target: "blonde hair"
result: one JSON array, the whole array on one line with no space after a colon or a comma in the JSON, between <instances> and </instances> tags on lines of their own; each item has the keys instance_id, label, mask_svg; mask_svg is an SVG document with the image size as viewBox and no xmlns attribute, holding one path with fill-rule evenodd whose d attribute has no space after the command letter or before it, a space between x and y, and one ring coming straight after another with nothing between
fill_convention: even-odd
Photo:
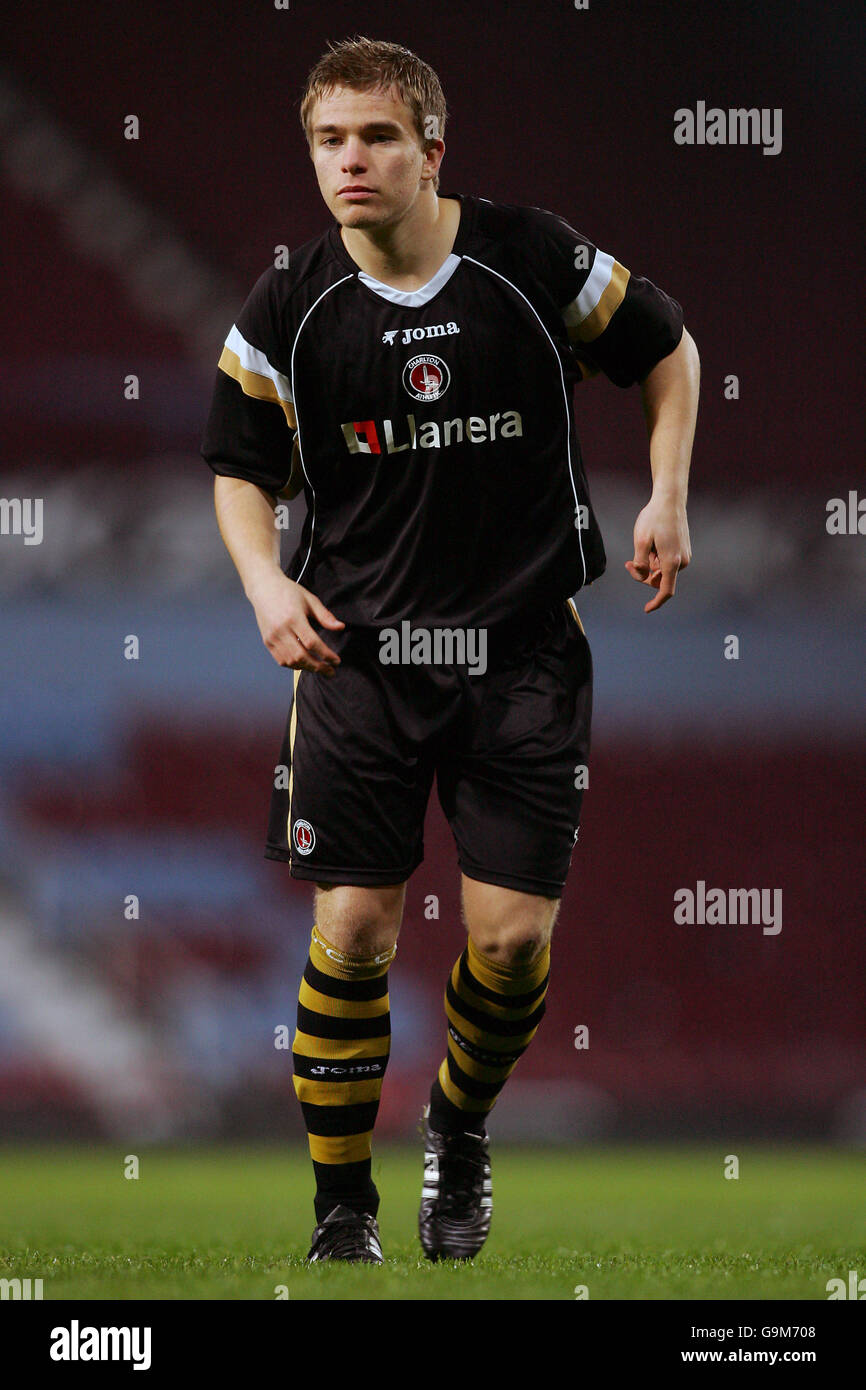
<instances>
[{"instance_id":1,"label":"blonde hair","mask_svg":"<svg viewBox=\"0 0 866 1390\"><path fill-rule=\"evenodd\" d=\"M410 50L397 44L358 36L328 45L329 51L322 55L310 71L300 107L300 118L308 143L312 145L310 119L315 102L337 87L347 87L357 91L389 90L393 87L410 110L422 149L426 150L433 139L443 138L447 114L446 102L438 77L432 68ZM440 186L438 173L433 180L434 191ZM436 132L432 138L429 132L431 128Z\"/></svg>"}]
</instances>

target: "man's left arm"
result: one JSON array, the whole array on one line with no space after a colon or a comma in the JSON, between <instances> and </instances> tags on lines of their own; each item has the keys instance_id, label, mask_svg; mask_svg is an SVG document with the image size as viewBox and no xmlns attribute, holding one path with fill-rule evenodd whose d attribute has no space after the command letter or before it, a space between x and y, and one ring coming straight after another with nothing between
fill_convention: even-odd
<instances>
[{"instance_id":1,"label":"man's left arm","mask_svg":"<svg viewBox=\"0 0 866 1390\"><path fill-rule=\"evenodd\" d=\"M526 244L535 271L549 296L555 301L583 379L600 371L623 390L640 384L649 437L653 486L651 499L638 516L634 534L635 556L626 566L633 578L657 590L644 609L652 612L674 595L677 573L689 563L691 553L685 508L688 475L698 402L699 362L696 346L684 328L681 305L646 278L637 276L557 215L537 208L524 210Z\"/></svg>"},{"instance_id":2,"label":"man's left arm","mask_svg":"<svg viewBox=\"0 0 866 1390\"><path fill-rule=\"evenodd\" d=\"M653 486L650 500L638 515L634 529L634 558L624 566L636 581L648 584L658 592L645 606L645 613L657 609L675 595L677 574L690 563L691 553L686 507L688 479L697 412L700 375L700 364L696 344L684 328L681 340L673 352L660 360L640 383L643 407L649 436L651 470Z\"/></svg>"}]
</instances>

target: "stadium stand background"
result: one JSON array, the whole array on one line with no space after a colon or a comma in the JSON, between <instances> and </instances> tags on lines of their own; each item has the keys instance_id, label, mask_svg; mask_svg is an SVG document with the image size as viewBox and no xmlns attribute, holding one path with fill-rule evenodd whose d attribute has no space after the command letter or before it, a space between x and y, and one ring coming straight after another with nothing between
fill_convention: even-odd
<instances>
[{"instance_id":1,"label":"stadium stand background","mask_svg":"<svg viewBox=\"0 0 866 1390\"><path fill-rule=\"evenodd\" d=\"M556 938L548 1017L496 1110L491 1128L514 1138L753 1135L866 1142L863 651L866 541L826 534L826 501L862 484L862 390L855 346L861 246L852 169L863 163L855 133L861 41L842 6L829 27L814 25L811 5L595 6L578 14L568 4L436 6L435 19L378 4L118 6L94 0L84 9L31 2L8 17L0 90L0 176L8 252L2 304L2 496L44 498L43 544L0 536L0 1133L3 1137L280 1138L301 1133L288 1052L274 1047L275 1028L292 1023L311 919L310 890L260 853L291 678L268 657L214 525L211 473L196 454L219 346L248 290L279 244L300 245L327 224L295 112L306 73L328 40L358 31L407 43L438 69L451 108L442 189L550 208L679 299L702 354L703 388L690 511L695 560L663 614L643 617L643 596L621 569L649 477L639 399L597 379L578 390L579 430L609 556L608 575L577 601L595 654L597 699L590 791ZM442 989L461 939L454 848L434 794L392 981L394 1040L379 1132L408 1136L443 1047ZM783 108L784 147L776 158L753 148L682 149L673 143L673 110L697 102ZM674 924L673 893L703 879L709 886L782 889L783 929ZM739 635L740 661L722 659L726 635ZM128 633L141 641L139 661L122 659ZM297 501L286 545L295 545L304 511ZM142 123L137 142L122 137L128 113ZM140 400L123 398L128 373L140 378ZM740 399L724 399L726 374L739 376ZM139 919L124 917L127 895L140 897ZM424 918L429 894L439 898L439 920ZM589 1049L574 1047L578 1026L589 1027Z\"/></svg>"}]
</instances>

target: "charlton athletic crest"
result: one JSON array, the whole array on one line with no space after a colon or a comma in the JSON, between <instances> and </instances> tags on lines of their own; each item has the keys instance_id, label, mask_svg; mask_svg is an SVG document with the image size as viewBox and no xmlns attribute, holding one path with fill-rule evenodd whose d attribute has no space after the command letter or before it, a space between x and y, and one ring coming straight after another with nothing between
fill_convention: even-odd
<instances>
[{"instance_id":1,"label":"charlton athletic crest","mask_svg":"<svg viewBox=\"0 0 866 1390\"><path fill-rule=\"evenodd\" d=\"M436 355L422 354L411 358L404 367L402 380L406 391L418 401L433 401L443 395L450 382L450 372L444 361Z\"/></svg>"},{"instance_id":2,"label":"charlton athletic crest","mask_svg":"<svg viewBox=\"0 0 866 1390\"><path fill-rule=\"evenodd\" d=\"M312 826L308 821L301 819L294 822L293 837L295 847L300 855L309 855L315 846L315 833Z\"/></svg>"}]
</instances>

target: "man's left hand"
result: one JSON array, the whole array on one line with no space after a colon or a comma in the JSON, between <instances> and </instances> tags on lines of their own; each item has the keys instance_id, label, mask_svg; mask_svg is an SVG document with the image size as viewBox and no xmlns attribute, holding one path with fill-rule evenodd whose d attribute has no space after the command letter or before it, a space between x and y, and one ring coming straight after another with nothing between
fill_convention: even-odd
<instances>
[{"instance_id":1,"label":"man's left hand","mask_svg":"<svg viewBox=\"0 0 866 1390\"><path fill-rule=\"evenodd\" d=\"M634 559L625 563L625 567L636 581L647 584L658 592L645 606L644 612L650 612L660 607L675 595L677 574L687 567L691 559L691 549L685 503L652 498L639 514L634 527Z\"/></svg>"}]
</instances>

